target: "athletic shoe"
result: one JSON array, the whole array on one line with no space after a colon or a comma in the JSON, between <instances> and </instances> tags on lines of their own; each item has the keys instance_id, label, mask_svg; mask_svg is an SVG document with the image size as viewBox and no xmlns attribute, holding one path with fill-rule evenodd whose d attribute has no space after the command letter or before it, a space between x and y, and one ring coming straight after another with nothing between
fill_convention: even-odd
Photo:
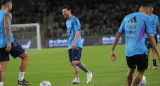
<instances>
[{"instance_id":1,"label":"athletic shoe","mask_svg":"<svg viewBox=\"0 0 160 86\"><path fill-rule=\"evenodd\" d=\"M90 72L88 72L87 75L87 83L90 83L92 79L93 74Z\"/></svg>"},{"instance_id":2,"label":"athletic shoe","mask_svg":"<svg viewBox=\"0 0 160 86\"><path fill-rule=\"evenodd\" d=\"M156 69L160 69L160 67L158 66L154 66L151 68Z\"/></svg>"},{"instance_id":3,"label":"athletic shoe","mask_svg":"<svg viewBox=\"0 0 160 86\"><path fill-rule=\"evenodd\" d=\"M75 79L70 83L75 84L80 84L80 80L79 79Z\"/></svg>"},{"instance_id":4,"label":"athletic shoe","mask_svg":"<svg viewBox=\"0 0 160 86\"><path fill-rule=\"evenodd\" d=\"M22 81L19 81L18 79L17 84L20 85L31 85L31 83L26 81L24 78Z\"/></svg>"}]
</instances>

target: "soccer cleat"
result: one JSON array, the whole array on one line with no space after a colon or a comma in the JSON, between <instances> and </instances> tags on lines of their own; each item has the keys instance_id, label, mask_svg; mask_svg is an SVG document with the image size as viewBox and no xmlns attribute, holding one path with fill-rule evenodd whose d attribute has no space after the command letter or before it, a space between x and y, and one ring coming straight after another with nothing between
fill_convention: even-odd
<instances>
[{"instance_id":1,"label":"soccer cleat","mask_svg":"<svg viewBox=\"0 0 160 86\"><path fill-rule=\"evenodd\" d=\"M151 68L156 69L160 69L160 67L158 66L154 66Z\"/></svg>"},{"instance_id":2,"label":"soccer cleat","mask_svg":"<svg viewBox=\"0 0 160 86\"><path fill-rule=\"evenodd\" d=\"M31 83L26 81L24 78L22 81L19 81L18 79L17 84L20 85L31 85Z\"/></svg>"},{"instance_id":3,"label":"soccer cleat","mask_svg":"<svg viewBox=\"0 0 160 86\"><path fill-rule=\"evenodd\" d=\"M75 84L80 84L80 80L79 79L75 79L70 83Z\"/></svg>"},{"instance_id":4,"label":"soccer cleat","mask_svg":"<svg viewBox=\"0 0 160 86\"><path fill-rule=\"evenodd\" d=\"M92 79L93 74L90 72L88 72L87 75L87 83L90 83Z\"/></svg>"}]
</instances>

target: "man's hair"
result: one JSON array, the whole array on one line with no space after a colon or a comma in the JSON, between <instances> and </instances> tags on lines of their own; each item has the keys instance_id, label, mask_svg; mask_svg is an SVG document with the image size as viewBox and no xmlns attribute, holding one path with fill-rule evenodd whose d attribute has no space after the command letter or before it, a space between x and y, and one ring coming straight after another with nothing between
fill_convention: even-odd
<instances>
[{"instance_id":1,"label":"man's hair","mask_svg":"<svg viewBox=\"0 0 160 86\"><path fill-rule=\"evenodd\" d=\"M69 5L65 5L61 8L64 9L71 10L71 7Z\"/></svg>"},{"instance_id":2,"label":"man's hair","mask_svg":"<svg viewBox=\"0 0 160 86\"><path fill-rule=\"evenodd\" d=\"M2 0L1 3L1 5L6 5L6 3L11 2L13 1L11 0Z\"/></svg>"},{"instance_id":3,"label":"man's hair","mask_svg":"<svg viewBox=\"0 0 160 86\"><path fill-rule=\"evenodd\" d=\"M140 8L145 11L150 10L152 10L153 6L151 5L141 5L141 7Z\"/></svg>"}]
</instances>

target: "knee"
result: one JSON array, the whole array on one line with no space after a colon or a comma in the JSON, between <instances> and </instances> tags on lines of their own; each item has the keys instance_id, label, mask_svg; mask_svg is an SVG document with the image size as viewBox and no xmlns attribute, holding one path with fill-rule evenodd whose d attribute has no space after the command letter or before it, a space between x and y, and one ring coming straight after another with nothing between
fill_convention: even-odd
<instances>
[{"instance_id":1,"label":"knee","mask_svg":"<svg viewBox=\"0 0 160 86\"><path fill-rule=\"evenodd\" d=\"M79 61L73 61L73 63L72 61L73 65L77 66L75 65L77 65Z\"/></svg>"},{"instance_id":2,"label":"knee","mask_svg":"<svg viewBox=\"0 0 160 86\"><path fill-rule=\"evenodd\" d=\"M23 60L28 60L29 58L29 56L26 52L19 57Z\"/></svg>"}]
</instances>

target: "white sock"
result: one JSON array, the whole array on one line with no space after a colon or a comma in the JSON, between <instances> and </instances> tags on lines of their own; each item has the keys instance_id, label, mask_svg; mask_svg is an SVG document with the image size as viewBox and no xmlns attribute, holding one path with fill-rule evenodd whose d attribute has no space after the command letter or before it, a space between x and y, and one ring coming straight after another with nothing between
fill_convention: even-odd
<instances>
[{"instance_id":1,"label":"white sock","mask_svg":"<svg viewBox=\"0 0 160 86\"><path fill-rule=\"evenodd\" d=\"M86 74L90 74L91 72L88 71Z\"/></svg>"},{"instance_id":2,"label":"white sock","mask_svg":"<svg viewBox=\"0 0 160 86\"><path fill-rule=\"evenodd\" d=\"M0 86L3 86L3 82L0 82Z\"/></svg>"},{"instance_id":3,"label":"white sock","mask_svg":"<svg viewBox=\"0 0 160 86\"><path fill-rule=\"evenodd\" d=\"M75 78L75 80L79 80L79 78Z\"/></svg>"},{"instance_id":4,"label":"white sock","mask_svg":"<svg viewBox=\"0 0 160 86\"><path fill-rule=\"evenodd\" d=\"M19 72L19 81L22 81L24 78L24 73L26 72Z\"/></svg>"}]
</instances>

